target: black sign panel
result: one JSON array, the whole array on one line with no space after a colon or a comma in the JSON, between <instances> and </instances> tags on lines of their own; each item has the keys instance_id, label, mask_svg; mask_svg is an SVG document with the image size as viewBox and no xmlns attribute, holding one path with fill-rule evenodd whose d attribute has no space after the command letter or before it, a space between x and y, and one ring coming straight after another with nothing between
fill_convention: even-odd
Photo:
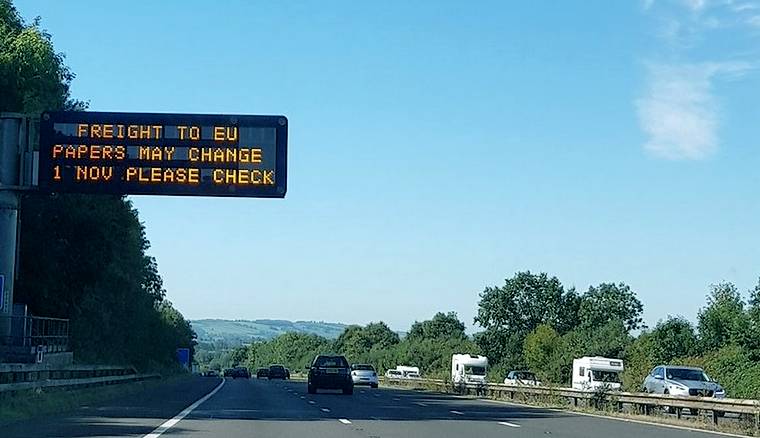
<instances>
[{"instance_id":1,"label":"black sign panel","mask_svg":"<svg viewBox=\"0 0 760 438\"><path fill-rule=\"evenodd\" d=\"M281 198L285 196L287 184L287 119L283 116L159 114L91 112L48 112L41 116L39 186L52 192L164 195L255 197Z\"/></svg>"}]
</instances>

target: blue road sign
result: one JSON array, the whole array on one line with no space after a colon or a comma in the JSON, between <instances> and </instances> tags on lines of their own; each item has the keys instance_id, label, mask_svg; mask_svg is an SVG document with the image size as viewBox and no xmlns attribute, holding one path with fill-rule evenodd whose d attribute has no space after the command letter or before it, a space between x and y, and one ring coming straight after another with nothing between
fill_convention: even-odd
<instances>
[{"instance_id":1,"label":"blue road sign","mask_svg":"<svg viewBox=\"0 0 760 438\"><path fill-rule=\"evenodd\" d=\"M186 348L178 348L176 351L178 361L181 366L186 369L190 370L190 349Z\"/></svg>"}]
</instances>

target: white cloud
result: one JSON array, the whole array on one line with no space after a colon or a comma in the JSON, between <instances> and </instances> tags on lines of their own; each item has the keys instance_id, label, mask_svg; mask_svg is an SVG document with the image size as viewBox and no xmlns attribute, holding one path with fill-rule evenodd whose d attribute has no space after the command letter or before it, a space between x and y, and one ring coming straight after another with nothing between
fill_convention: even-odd
<instances>
[{"instance_id":1,"label":"white cloud","mask_svg":"<svg viewBox=\"0 0 760 438\"><path fill-rule=\"evenodd\" d=\"M715 152L717 145L718 112L716 99L712 93L712 81L717 76L738 77L749 69L749 65L742 63L706 63L691 65L649 65L649 84L646 94L636 101L637 113L642 130L647 134L648 139L644 146L646 150L658 157L677 160L682 159L697 160L706 158Z\"/></svg>"},{"instance_id":2,"label":"white cloud","mask_svg":"<svg viewBox=\"0 0 760 438\"><path fill-rule=\"evenodd\" d=\"M706 0L682 0L683 4L688 8L694 12L698 12L704 9L706 5Z\"/></svg>"},{"instance_id":3,"label":"white cloud","mask_svg":"<svg viewBox=\"0 0 760 438\"><path fill-rule=\"evenodd\" d=\"M740 61L751 59L739 43L728 50L714 54L723 60L710 62L701 57L708 51L697 50L710 38L714 38L716 34L727 36L747 30L748 25L760 28L760 15L756 9L760 7L760 0L669 0L676 8L656 8L654 0L645 2L645 7L656 9L647 12L657 18L660 25L659 31L655 33L661 44L656 48L660 55L653 58L671 60L649 65L645 93L634 101L639 123L647 138L643 148L654 156L668 159L691 160L705 159L716 152L719 143L718 130L720 121L719 100L713 92L716 79L729 80L741 77L757 64ZM656 5L667 3L658 0Z\"/></svg>"},{"instance_id":4,"label":"white cloud","mask_svg":"<svg viewBox=\"0 0 760 438\"><path fill-rule=\"evenodd\" d=\"M751 11L755 10L760 9L760 5L752 3L747 2L745 3L740 3L728 2L729 6L736 12Z\"/></svg>"}]
</instances>

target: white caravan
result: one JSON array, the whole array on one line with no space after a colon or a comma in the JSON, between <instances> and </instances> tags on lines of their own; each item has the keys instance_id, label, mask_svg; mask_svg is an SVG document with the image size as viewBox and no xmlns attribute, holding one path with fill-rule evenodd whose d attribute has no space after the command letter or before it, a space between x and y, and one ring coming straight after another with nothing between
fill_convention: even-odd
<instances>
[{"instance_id":1,"label":"white caravan","mask_svg":"<svg viewBox=\"0 0 760 438\"><path fill-rule=\"evenodd\" d=\"M401 372L403 377L405 378L409 378L411 373L412 375L416 374L416 378L419 378L420 374L420 372L419 367L409 366L398 366L397 365L396 370Z\"/></svg>"},{"instance_id":2,"label":"white caravan","mask_svg":"<svg viewBox=\"0 0 760 438\"><path fill-rule=\"evenodd\" d=\"M484 356L468 354L452 354L451 377L453 384L467 384L471 383L480 384L486 383L486 379L488 364L488 359Z\"/></svg>"},{"instance_id":3,"label":"white caravan","mask_svg":"<svg viewBox=\"0 0 760 438\"><path fill-rule=\"evenodd\" d=\"M620 374L624 371L623 360L600 357L583 357L578 359L573 359L572 386L573 389L590 390L606 387L615 390L619 390L621 386Z\"/></svg>"}]
</instances>

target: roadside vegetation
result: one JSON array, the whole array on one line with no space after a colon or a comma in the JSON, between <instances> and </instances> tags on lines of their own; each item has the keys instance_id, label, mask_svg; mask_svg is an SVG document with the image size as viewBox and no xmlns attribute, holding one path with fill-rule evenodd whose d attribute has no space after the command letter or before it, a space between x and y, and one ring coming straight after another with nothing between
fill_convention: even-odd
<instances>
[{"instance_id":1,"label":"roadside vegetation","mask_svg":"<svg viewBox=\"0 0 760 438\"><path fill-rule=\"evenodd\" d=\"M92 363L131 364L143 370L168 369L176 362L174 355L177 347L192 347L194 336L190 324L166 299L155 259L147 255L149 244L136 210L126 197L98 195L58 195L31 191L21 198L19 276L16 286L15 302L27 304L32 315L71 319L71 344L77 361ZM84 109L88 105L71 97L70 85L75 75L64 65L64 55L55 51L50 35L41 28L39 19L25 24L9 0L0 0L0 112L14 112L38 116L43 110Z\"/></svg>"},{"instance_id":2,"label":"roadside vegetation","mask_svg":"<svg viewBox=\"0 0 760 438\"><path fill-rule=\"evenodd\" d=\"M485 354L491 364L489 380L500 382L511 369L531 369L543 381L551 384L569 386L572 359L584 356L600 356L624 359L626 369L622 376L624 390L638 391L646 374L655 366L661 364L679 364L701 366L726 388L730 397L760 399L760 283L746 294L746 300L732 283L719 283L709 287L706 303L699 313L696 326L681 316L672 316L649 329L642 321L643 306L634 291L623 283L605 283L590 287L582 293L564 287L559 280L544 273L518 272L500 287L488 287L481 293L476 321L484 330L472 336L466 335L464 323L452 312L435 314L431 320L414 323L403 340L382 321L362 326L349 326L335 341L311 334L291 333L229 350L222 361L217 355L215 362L201 362L202 367L222 368L242 364L253 369L273 363L281 363L295 371L302 370L316 354L330 352L345 354L350 361L374 364L381 373L398 365L418 366L427 378L449 378L451 354L456 353Z\"/></svg>"}]
</instances>

